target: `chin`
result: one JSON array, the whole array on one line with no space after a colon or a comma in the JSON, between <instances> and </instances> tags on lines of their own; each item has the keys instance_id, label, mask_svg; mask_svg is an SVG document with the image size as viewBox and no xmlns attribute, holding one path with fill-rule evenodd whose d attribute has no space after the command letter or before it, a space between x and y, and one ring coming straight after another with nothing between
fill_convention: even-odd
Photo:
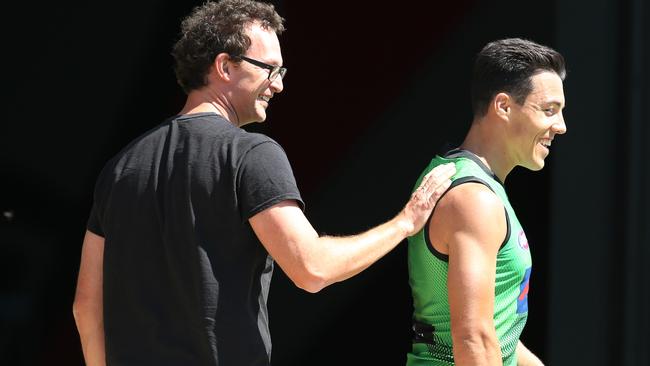
<instances>
[{"instance_id":1,"label":"chin","mask_svg":"<svg viewBox=\"0 0 650 366\"><path fill-rule=\"evenodd\" d=\"M543 169L545 165L545 161L543 159L539 160L530 160L527 164L521 166L529 170L534 171L538 171Z\"/></svg>"},{"instance_id":2,"label":"chin","mask_svg":"<svg viewBox=\"0 0 650 366\"><path fill-rule=\"evenodd\" d=\"M259 112L256 116L255 121L261 123L265 121L266 121L267 116L265 112L266 111L261 111L263 112Z\"/></svg>"},{"instance_id":3,"label":"chin","mask_svg":"<svg viewBox=\"0 0 650 366\"><path fill-rule=\"evenodd\" d=\"M266 114L257 114L251 118L251 122L254 123L260 123L265 122L266 118Z\"/></svg>"},{"instance_id":4,"label":"chin","mask_svg":"<svg viewBox=\"0 0 650 366\"><path fill-rule=\"evenodd\" d=\"M545 165L545 163L543 159L541 162L535 162L530 170L534 171L538 171L543 169Z\"/></svg>"}]
</instances>

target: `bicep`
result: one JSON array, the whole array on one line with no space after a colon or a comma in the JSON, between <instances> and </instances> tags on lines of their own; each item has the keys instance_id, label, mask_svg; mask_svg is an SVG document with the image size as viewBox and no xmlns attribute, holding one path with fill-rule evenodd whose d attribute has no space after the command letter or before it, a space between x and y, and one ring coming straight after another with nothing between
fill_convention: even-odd
<instances>
[{"instance_id":1,"label":"bicep","mask_svg":"<svg viewBox=\"0 0 650 366\"><path fill-rule=\"evenodd\" d=\"M492 318L494 306L494 291L496 260L496 255L492 250L485 248L484 240L468 233L456 233L449 244L448 290L452 327L457 326L463 327L471 326L476 322L485 321Z\"/></svg>"},{"instance_id":2,"label":"bicep","mask_svg":"<svg viewBox=\"0 0 650 366\"><path fill-rule=\"evenodd\" d=\"M302 208L304 207L289 161L280 146L275 143L268 141L257 145L249 150L242 159L237 169L236 186L238 205L242 219L246 220L276 204L286 201L293 200Z\"/></svg>"},{"instance_id":3,"label":"bicep","mask_svg":"<svg viewBox=\"0 0 650 366\"><path fill-rule=\"evenodd\" d=\"M101 301L103 285L103 265L104 243L104 238L95 234L90 231L86 231L82 247L81 260L78 277L75 301Z\"/></svg>"},{"instance_id":4,"label":"bicep","mask_svg":"<svg viewBox=\"0 0 650 366\"><path fill-rule=\"evenodd\" d=\"M503 206L498 197L484 186L470 183L457 187L457 191L452 193L447 206L444 210L449 227L446 238L447 246L449 251L448 288L452 330L467 329L492 323L494 308L494 297L497 253L505 235L506 227Z\"/></svg>"},{"instance_id":5,"label":"bicep","mask_svg":"<svg viewBox=\"0 0 650 366\"><path fill-rule=\"evenodd\" d=\"M250 224L261 243L289 277L295 279L295 271L301 268L308 261L308 257L315 254L309 250L310 246L319 236L307 219L298 204L292 200L286 200L272 206L256 214L249 219Z\"/></svg>"}]
</instances>

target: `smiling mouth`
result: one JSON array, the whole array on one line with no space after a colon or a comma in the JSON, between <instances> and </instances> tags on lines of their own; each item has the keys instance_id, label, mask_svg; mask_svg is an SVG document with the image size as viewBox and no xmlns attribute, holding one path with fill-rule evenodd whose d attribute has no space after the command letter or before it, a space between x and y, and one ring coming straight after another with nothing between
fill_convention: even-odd
<instances>
[{"instance_id":1,"label":"smiling mouth","mask_svg":"<svg viewBox=\"0 0 650 366\"><path fill-rule=\"evenodd\" d=\"M543 140L538 143L547 149L550 150L551 144L552 143L551 140Z\"/></svg>"}]
</instances>

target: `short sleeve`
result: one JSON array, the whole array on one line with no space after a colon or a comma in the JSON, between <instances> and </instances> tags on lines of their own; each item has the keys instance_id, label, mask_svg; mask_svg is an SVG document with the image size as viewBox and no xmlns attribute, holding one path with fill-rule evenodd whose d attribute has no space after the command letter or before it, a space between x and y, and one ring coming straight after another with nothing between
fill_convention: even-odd
<instances>
[{"instance_id":1,"label":"short sleeve","mask_svg":"<svg viewBox=\"0 0 650 366\"><path fill-rule=\"evenodd\" d=\"M100 222L98 215L97 208L95 203L92 208L91 210L86 229L91 232L95 234L103 237L104 235Z\"/></svg>"},{"instance_id":2,"label":"short sleeve","mask_svg":"<svg viewBox=\"0 0 650 366\"><path fill-rule=\"evenodd\" d=\"M284 151L277 143L271 140L260 143L251 148L244 156L239 167L237 178L237 194L242 221L245 221L256 214L284 200L295 200L303 211L304 203L300 195L291 167Z\"/></svg>"},{"instance_id":3,"label":"short sleeve","mask_svg":"<svg viewBox=\"0 0 650 366\"><path fill-rule=\"evenodd\" d=\"M109 162L104 167L96 180L93 195L93 203L89 217L86 226L87 230L95 234L103 237L105 236L104 227L102 220L103 207L105 200L102 198L106 196L109 182L107 175L111 162Z\"/></svg>"}]
</instances>

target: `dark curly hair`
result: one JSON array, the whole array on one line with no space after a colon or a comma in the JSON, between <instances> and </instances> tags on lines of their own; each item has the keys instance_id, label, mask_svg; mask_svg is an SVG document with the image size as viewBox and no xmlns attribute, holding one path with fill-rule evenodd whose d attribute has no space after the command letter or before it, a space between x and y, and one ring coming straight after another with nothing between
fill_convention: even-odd
<instances>
[{"instance_id":1,"label":"dark curly hair","mask_svg":"<svg viewBox=\"0 0 650 366\"><path fill-rule=\"evenodd\" d=\"M209 2L197 7L182 21L180 38L173 47L172 54L175 60L175 72L178 83L186 93L207 85L206 75L216 56L221 53L225 53L235 56L244 54L252 42L245 32L245 26L258 21L263 28L272 30L279 35L284 31L284 19L277 14L273 5L250 0L222 0L218 2Z\"/></svg>"},{"instance_id":2,"label":"dark curly hair","mask_svg":"<svg viewBox=\"0 0 650 366\"><path fill-rule=\"evenodd\" d=\"M495 95L501 92L510 93L518 104L522 104L532 90L531 77L543 71L555 72L563 81L566 76L565 62L562 55L549 47L528 40L517 38L508 38L489 43L479 52L475 61L472 78L471 93L472 108L475 116L484 116L490 102Z\"/></svg>"}]
</instances>

